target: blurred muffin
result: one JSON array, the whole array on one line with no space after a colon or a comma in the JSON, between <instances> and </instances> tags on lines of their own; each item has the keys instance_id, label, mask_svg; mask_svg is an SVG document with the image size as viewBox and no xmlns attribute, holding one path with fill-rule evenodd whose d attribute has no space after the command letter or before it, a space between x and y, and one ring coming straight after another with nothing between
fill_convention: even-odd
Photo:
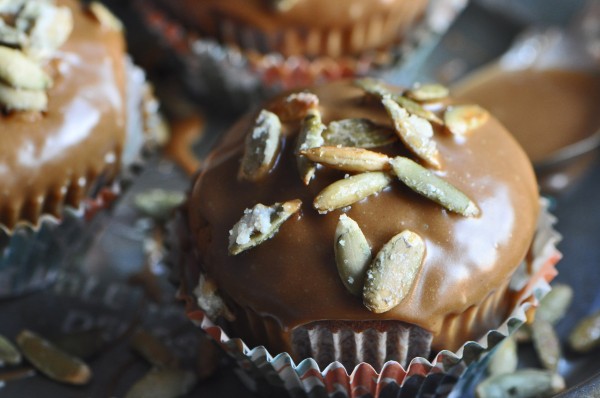
<instances>
[{"instance_id":1,"label":"blurred muffin","mask_svg":"<svg viewBox=\"0 0 600 398\"><path fill-rule=\"evenodd\" d=\"M229 336L240 337L249 348L264 345L271 354L288 352L296 362L312 357L323 369L336 360L344 365L348 374L363 361L380 371L386 361L396 361L406 370L417 357L420 364L443 350L462 352L467 342L482 339L491 331L499 329L531 293L532 281L555 276L553 266L559 257L554 246L557 238L540 203L534 174L527 156L500 123L479 106L454 104L443 87L426 85L406 92L365 78L355 85L343 80L272 100L264 109L240 120L217 144L194 183L180 233L184 241L182 260L184 274L197 283L194 292L203 315L192 315L215 336L211 322L217 322ZM439 353L438 362L461 362L462 358ZM503 334L494 332L493 346ZM191 285L182 289L191 293Z\"/></svg>"},{"instance_id":2,"label":"blurred muffin","mask_svg":"<svg viewBox=\"0 0 600 398\"><path fill-rule=\"evenodd\" d=\"M86 6L76 0L14 0L0 3L0 180L2 184L0 199L0 297L19 294L43 286L53 279L59 265L69 250L76 246L85 218L89 219L98 209L106 207L119 194L124 176L139 161L141 153L155 144L161 134L156 102L141 70L134 66L126 54L121 23L100 4L93 2Z\"/></svg>"}]
</instances>

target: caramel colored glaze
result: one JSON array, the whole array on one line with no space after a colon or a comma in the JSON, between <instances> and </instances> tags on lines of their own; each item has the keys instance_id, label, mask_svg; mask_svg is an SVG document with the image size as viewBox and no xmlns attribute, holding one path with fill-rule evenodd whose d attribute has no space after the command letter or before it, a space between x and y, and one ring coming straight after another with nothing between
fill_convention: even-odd
<instances>
[{"instance_id":1,"label":"caramel colored glaze","mask_svg":"<svg viewBox=\"0 0 600 398\"><path fill-rule=\"evenodd\" d=\"M589 73L556 69L507 71L495 66L457 85L453 91L456 97L463 101L472 101L485 107L499 119L516 138L534 163L544 160L555 151L586 138L600 128L600 76Z\"/></svg>"},{"instance_id":2,"label":"caramel colored glaze","mask_svg":"<svg viewBox=\"0 0 600 398\"><path fill-rule=\"evenodd\" d=\"M341 210L320 216L312 207L313 198L328 184L343 177L344 173L321 168L309 187L300 182L293 154L295 128L289 124L283 143L283 151L272 173L260 183L239 182L237 178L244 137L253 118L246 117L224 136L205 164L205 168L194 184L190 202L190 226L202 267L216 282L223 295L263 316L275 319L288 335L293 327L321 320L399 320L419 326L434 333L433 349L454 349L459 347L439 347L444 341L442 326L445 320L479 304L505 286L507 280L526 255L534 234L538 212L538 193L532 168L525 154L508 132L494 118L462 140L437 128L435 137L443 162L443 170L437 173L458 187L474 200L483 213L477 218L466 218L446 211L436 204L423 198L397 182L379 194L352 205L346 213L360 225L375 253L392 237L404 229L412 229L426 241L426 258L417 281L404 301L388 312L380 314L371 313L363 306L361 298L352 296L341 283L334 260L333 236ZM286 222L272 239L238 256L228 256L228 232L241 217L244 210L258 203L270 204L296 198L303 200L301 211ZM324 122L351 117L364 117L392 127L381 104L366 104L362 91L345 82L338 82L313 90L319 96ZM381 150L391 154L407 154L398 143ZM496 313L496 327L505 315Z\"/></svg>"},{"instance_id":3,"label":"caramel colored glaze","mask_svg":"<svg viewBox=\"0 0 600 398\"><path fill-rule=\"evenodd\" d=\"M419 16L423 14L428 4L427 0L408 1L402 0L350 0L336 1L300 0L293 7L286 11L277 11L265 0L157 0L163 7L182 20L185 24L198 30L204 35L217 38L223 42L266 51L277 51L289 55L308 55L341 53L346 54L368 50L391 44ZM253 30L261 33L261 38L257 38L256 43L250 43ZM242 29L234 34L236 28Z\"/></svg>"},{"instance_id":4,"label":"caramel colored glaze","mask_svg":"<svg viewBox=\"0 0 600 398\"><path fill-rule=\"evenodd\" d=\"M57 51L56 55L45 67L54 79L54 86L48 91L49 103L47 112L42 114L20 113L0 114L0 180L2 185L0 193L0 225L10 228L20 221L36 223L42 211L59 217L62 205L78 206L96 179L103 178L105 182L110 182L119 170L121 151L124 144L126 123L125 106L125 78L124 45L122 34L102 28L92 15L84 11L78 0L57 0L57 5L65 5L72 9L74 20L74 29L67 42Z\"/></svg>"}]
</instances>

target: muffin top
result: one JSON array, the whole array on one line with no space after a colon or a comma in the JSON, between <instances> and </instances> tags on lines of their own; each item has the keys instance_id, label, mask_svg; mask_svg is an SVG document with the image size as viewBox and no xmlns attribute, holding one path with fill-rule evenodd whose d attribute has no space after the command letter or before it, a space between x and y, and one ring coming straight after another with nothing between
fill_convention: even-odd
<instances>
[{"instance_id":1,"label":"muffin top","mask_svg":"<svg viewBox=\"0 0 600 398\"><path fill-rule=\"evenodd\" d=\"M272 317L286 330L318 320L401 320L421 327L438 335L444 319L478 304L507 281L526 256L534 234L539 209L536 181L529 161L520 147L500 123L480 108L456 106L449 98L428 100L420 106L400 95L403 90L363 79L361 88L347 80L309 89L310 93L277 98L264 107L274 113L259 112L245 117L220 139L194 184L189 203L189 224L201 268L216 285L223 297L267 317ZM347 217L356 222L370 246L373 260L383 253L393 238L404 231L413 235L403 237L409 248L415 235L424 246L423 257L408 283L404 297L389 308L368 308L366 295L352 294L336 268L336 227ZM256 137L277 125L273 114L279 115L283 132L277 142L266 145L266 152L271 152L273 160L267 167L253 167L247 155L257 148L248 144ZM352 131L377 131L366 143L353 138L353 144L369 148L348 158L339 154L351 142L337 139L342 125L350 125ZM347 203L341 197L351 192L365 190L379 183L381 190L362 199L355 197ZM261 239L261 232L277 222L280 214L290 215L269 239ZM460 206L445 197L449 185L467 200ZM327 193L332 183L357 179L356 186ZM307 132L320 123L322 141L305 140ZM412 116L403 111L393 119L387 109L398 109L391 102L410 108ZM414 132L395 140L398 122ZM311 145L313 154L324 164L317 166L299 153L309 154ZM283 202L271 214L256 204L270 205ZM409 164L415 173L402 176L402 164ZM358 166L340 167L343 162L354 164L359 157ZM433 136L428 137L426 124L433 127ZM307 165L314 170L314 177L307 176ZM470 125L461 122L472 121L475 115L480 119ZM439 119L445 110L446 127ZM416 98L421 94L414 91L408 94ZM271 216L264 226L264 214ZM366 274L365 287L372 277ZM307 145L297 145L298 138Z\"/></svg>"},{"instance_id":2,"label":"muffin top","mask_svg":"<svg viewBox=\"0 0 600 398\"><path fill-rule=\"evenodd\" d=\"M88 7L76 0L39 0L23 2L15 0L1 3L0 18L7 28L1 31L0 57L5 65L18 59L20 63L9 64L9 74L17 75L23 64L28 67L24 85L41 78L45 83L30 87L6 80L7 76L0 77L0 179L2 186L0 197L0 225L9 229L22 220L36 224L41 214L59 215L64 203L77 208L93 182L101 178L105 184L112 180L120 167L121 153L126 137L126 65L123 36L118 22L106 9L94 2Z\"/></svg>"}]
</instances>

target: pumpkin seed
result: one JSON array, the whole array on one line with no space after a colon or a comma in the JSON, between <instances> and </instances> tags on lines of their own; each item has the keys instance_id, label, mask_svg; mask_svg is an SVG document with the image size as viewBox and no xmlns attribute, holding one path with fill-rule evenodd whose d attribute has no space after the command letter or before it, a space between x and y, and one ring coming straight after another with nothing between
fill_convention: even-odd
<instances>
[{"instance_id":1,"label":"pumpkin seed","mask_svg":"<svg viewBox=\"0 0 600 398\"><path fill-rule=\"evenodd\" d=\"M370 266L366 274L363 295L363 304L371 311L375 313L387 312L399 304L406 296L415 282L425 256L425 243L419 235L409 230L405 230L395 236L383 246Z\"/></svg>"},{"instance_id":2,"label":"pumpkin seed","mask_svg":"<svg viewBox=\"0 0 600 398\"><path fill-rule=\"evenodd\" d=\"M439 125L443 125L444 123L435 113L422 107L421 105L403 96L399 95L394 95L390 97L390 98L412 115L414 115Z\"/></svg>"},{"instance_id":3,"label":"pumpkin seed","mask_svg":"<svg viewBox=\"0 0 600 398\"><path fill-rule=\"evenodd\" d=\"M560 358L562 354L559 340L553 327L550 323L542 319L537 319L537 317L531 325L532 339L537 355L545 369L556 372Z\"/></svg>"},{"instance_id":4,"label":"pumpkin seed","mask_svg":"<svg viewBox=\"0 0 600 398\"><path fill-rule=\"evenodd\" d=\"M416 192L439 204L449 210L467 217L479 216L480 211L476 204L457 188L408 158L399 156L389 160L394 172L399 179L410 188Z\"/></svg>"},{"instance_id":5,"label":"pumpkin seed","mask_svg":"<svg viewBox=\"0 0 600 398\"><path fill-rule=\"evenodd\" d=\"M571 332L568 338L569 344L573 350L582 353L587 353L600 345L600 311L580 320Z\"/></svg>"},{"instance_id":6,"label":"pumpkin seed","mask_svg":"<svg viewBox=\"0 0 600 398\"><path fill-rule=\"evenodd\" d=\"M378 79L368 77L355 80L354 85L362 89L366 93L371 96L378 98L391 94L384 82Z\"/></svg>"},{"instance_id":7,"label":"pumpkin seed","mask_svg":"<svg viewBox=\"0 0 600 398\"><path fill-rule=\"evenodd\" d=\"M0 373L0 389L5 382L20 380L27 378L32 377L36 375L36 371L30 367L25 368L20 368L9 371L4 371Z\"/></svg>"},{"instance_id":8,"label":"pumpkin seed","mask_svg":"<svg viewBox=\"0 0 600 398\"><path fill-rule=\"evenodd\" d=\"M23 6L27 1L28 0L0 0L0 13L5 14L16 14Z\"/></svg>"},{"instance_id":9,"label":"pumpkin seed","mask_svg":"<svg viewBox=\"0 0 600 398\"><path fill-rule=\"evenodd\" d=\"M17 89L29 90L33 91L44 90L52 85L52 80L39 65L26 56L20 51L6 47L0 46L0 80L10 87Z\"/></svg>"},{"instance_id":10,"label":"pumpkin seed","mask_svg":"<svg viewBox=\"0 0 600 398\"><path fill-rule=\"evenodd\" d=\"M301 127L300 133L297 140L296 152L297 160L297 166L302 180L305 185L308 185L314 176L316 171L316 167L315 163L302 156L300 152L316 147L322 146L324 142L322 135L325 128L321 121L321 115L317 110L313 110L304 118Z\"/></svg>"},{"instance_id":11,"label":"pumpkin seed","mask_svg":"<svg viewBox=\"0 0 600 398\"><path fill-rule=\"evenodd\" d=\"M353 172L382 171L390 169L389 161L389 157L383 154L360 148L325 146L312 148L305 151L301 151L301 154L305 156L312 161L339 170Z\"/></svg>"},{"instance_id":12,"label":"pumpkin seed","mask_svg":"<svg viewBox=\"0 0 600 398\"><path fill-rule=\"evenodd\" d=\"M544 297L541 301L535 313L535 319L542 319L554 325L561 319L563 318L571 304L573 297L573 290L570 286L563 284L557 284L559 283L553 285L552 289Z\"/></svg>"},{"instance_id":13,"label":"pumpkin seed","mask_svg":"<svg viewBox=\"0 0 600 398\"><path fill-rule=\"evenodd\" d=\"M417 101L422 102L426 102L439 100L447 98L449 95L449 89L443 85L437 84L420 84L415 86L406 92L406 96L411 99Z\"/></svg>"},{"instance_id":14,"label":"pumpkin seed","mask_svg":"<svg viewBox=\"0 0 600 398\"><path fill-rule=\"evenodd\" d=\"M33 25L29 30L29 38L27 43L23 48L24 52L29 56L36 59L41 59L48 58L52 53L66 42L72 31L74 22L71 11L67 6L59 7L46 3L39 3L45 5L39 7L35 15ZM31 4L36 2L28 2Z\"/></svg>"},{"instance_id":15,"label":"pumpkin seed","mask_svg":"<svg viewBox=\"0 0 600 398\"><path fill-rule=\"evenodd\" d=\"M13 27L8 25L0 18L0 43L6 46L15 47L20 48L28 40L27 35L23 32Z\"/></svg>"},{"instance_id":16,"label":"pumpkin seed","mask_svg":"<svg viewBox=\"0 0 600 398\"><path fill-rule=\"evenodd\" d=\"M223 300L217 293L217 286L215 282L204 274L200 274L198 284L194 290L194 293L197 298L197 304L206 314L208 318L214 321L221 317L223 317L230 322L235 320L235 317Z\"/></svg>"},{"instance_id":17,"label":"pumpkin seed","mask_svg":"<svg viewBox=\"0 0 600 398\"><path fill-rule=\"evenodd\" d=\"M337 268L341 279L345 287L354 295L359 296L362 294L364 283L364 277L372 259L371 249L362 231L357 223L345 214L341 214L336 229L334 243L334 249Z\"/></svg>"},{"instance_id":18,"label":"pumpkin seed","mask_svg":"<svg viewBox=\"0 0 600 398\"><path fill-rule=\"evenodd\" d=\"M11 111L46 111L48 100L46 92L42 91L35 91L16 89L0 83L0 104L3 105L6 110Z\"/></svg>"},{"instance_id":19,"label":"pumpkin seed","mask_svg":"<svg viewBox=\"0 0 600 398\"><path fill-rule=\"evenodd\" d=\"M309 112L317 109L319 105L319 99L315 94L308 92L292 93L284 98L276 102L270 107L270 111L276 114L282 122L288 122L299 121L305 118L309 113Z\"/></svg>"},{"instance_id":20,"label":"pumpkin seed","mask_svg":"<svg viewBox=\"0 0 600 398\"><path fill-rule=\"evenodd\" d=\"M266 206L262 204L257 204L251 209L246 209L242 218L234 226L230 231L229 246L229 254L235 255L254 247L273 237L278 231L282 224L300 209L302 202L298 199L280 203L276 203L270 206Z\"/></svg>"},{"instance_id":21,"label":"pumpkin seed","mask_svg":"<svg viewBox=\"0 0 600 398\"><path fill-rule=\"evenodd\" d=\"M289 10L295 6L298 2L300 0L271 0L272 6L276 11L281 12L285 12Z\"/></svg>"},{"instance_id":22,"label":"pumpkin seed","mask_svg":"<svg viewBox=\"0 0 600 398\"><path fill-rule=\"evenodd\" d=\"M461 105L457 106L454 106L447 108L444 114L444 121L447 128L450 132L456 135L463 135L484 125L489 118L489 113L481 107L477 105Z\"/></svg>"},{"instance_id":23,"label":"pumpkin seed","mask_svg":"<svg viewBox=\"0 0 600 398\"><path fill-rule=\"evenodd\" d=\"M3 364L16 365L20 364L22 359L21 354L17 348L4 336L0 335L0 366L5 365Z\"/></svg>"},{"instance_id":24,"label":"pumpkin seed","mask_svg":"<svg viewBox=\"0 0 600 398\"><path fill-rule=\"evenodd\" d=\"M32 363L35 368L50 378L60 382L78 385L85 384L89 382L92 376L91 370L84 362L77 358L67 354L36 334L28 330L23 330L17 337L17 343L23 354L28 361Z\"/></svg>"},{"instance_id":25,"label":"pumpkin seed","mask_svg":"<svg viewBox=\"0 0 600 398\"><path fill-rule=\"evenodd\" d=\"M96 1L92 1L88 6L88 8L91 13L100 24L101 26L110 30L119 31L123 31L123 26L120 20L107 8L103 4Z\"/></svg>"},{"instance_id":26,"label":"pumpkin seed","mask_svg":"<svg viewBox=\"0 0 600 398\"><path fill-rule=\"evenodd\" d=\"M397 136L393 130L376 124L367 119L355 118L357 119L345 119L331 122L323 134L323 137L326 145L335 146L352 147L356 147L368 149L384 146L392 143L397 140Z\"/></svg>"},{"instance_id":27,"label":"pumpkin seed","mask_svg":"<svg viewBox=\"0 0 600 398\"><path fill-rule=\"evenodd\" d=\"M169 191L156 188L137 194L134 198L134 205L137 210L144 215L158 221L164 221L168 219L173 212L175 208L179 207L185 200L186 197L184 193L180 191Z\"/></svg>"},{"instance_id":28,"label":"pumpkin seed","mask_svg":"<svg viewBox=\"0 0 600 398\"><path fill-rule=\"evenodd\" d=\"M318 194L313 203L315 209L323 214L333 210L351 205L371 195L378 193L386 187L391 184L392 179L389 175L383 172L368 172L355 175L335 182L325 188Z\"/></svg>"},{"instance_id":29,"label":"pumpkin seed","mask_svg":"<svg viewBox=\"0 0 600 398\"><path fill-rule=\"evenodd\" d=\"M159 339L152 334L144 330L138 330L133 336L131 342L132 349L152 365L158 368L177 368L179 364L179 361L167 346L162 343Z\"/></svg>"},{"instance_id":30,"label":"pumpkin seed","mask_svg":"<svg viewBox=\"0 0 600 398\"><path fill-rule=\"evenodd\" d=\"M281 125L279 118L273 113L263 109L259 114L251 131L247 134L245 142L245 149L239 172L239 178L250 181L257 181L265 177L270 171L274 164L280 149Z\"/></svg>"},{"instance_id":31,"label":"pumpkin seed","mask_svg":"<svg viewBox=\"0 0 600 398\"><path fill-rule=\"evenodd\" d=\"M127 398L174 398L189 394L197 382L197 377L193 372L174 369L162 369L160 370L151 370L144 376L135 383L125 396Z\"/></svg>"},{"instance_id":32,"label":"pumpkin seed","mask_svg":"<svg viewBox=\"0 0 600 398\"><path fill-rule=\"evenodd\" d=\"M440 168L439 152L435 142L432 138L433 136L433 130L430 123L426 120L416 115L409 115L407 111L387 96L382 101L383 104L394 123L395 129L400 138L411 151L428 164L436 168Z\"/></svg>"},{"instance_id":33,"label":"pumpkin seed","mask_svg":"<svg viewBox=\"0 0 600 398\"><path fill-rule=\"evenodd\" d=\"M518 362L517 345L514 339L510 337L506 337L499 345L492 355L488 367L488 371L491 376L508 373L513 373L517 368Z\"/></svg>"},{"instance_id":34,"label":"pumpkin seed","mask_svg":"<svg viewBox=\"0 0 600 398\"><path fill-rule=\"evenodd\" d=\"M476 396L479 398L494 398L505 397L518 398L541 397L551 396L565 389L565 381L560 375L546 370L528 369L523 369L512 373L496 375L485 380L476 387Z\"/></svg>"}]
</instances>

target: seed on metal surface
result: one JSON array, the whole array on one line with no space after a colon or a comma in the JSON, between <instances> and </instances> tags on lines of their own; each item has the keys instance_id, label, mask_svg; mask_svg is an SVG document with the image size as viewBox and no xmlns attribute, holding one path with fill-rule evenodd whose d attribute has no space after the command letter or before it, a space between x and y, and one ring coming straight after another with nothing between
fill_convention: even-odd
<instances>
[{"instance_id":1,"label":"seed on metal surface","mask_svg":"<svg viewBox=\"0 0 600 398\"><path fill-rule=\"evenodd\" d=\"M524 369L511 373L507 373L493 376L485 380L476 387L476 396L479 398L498 398L502 397L519 398L544 397L548 397L564 390L565 386L565 381L560 375L546 370L528 369Z\"/></svg>"}]
</instances>

